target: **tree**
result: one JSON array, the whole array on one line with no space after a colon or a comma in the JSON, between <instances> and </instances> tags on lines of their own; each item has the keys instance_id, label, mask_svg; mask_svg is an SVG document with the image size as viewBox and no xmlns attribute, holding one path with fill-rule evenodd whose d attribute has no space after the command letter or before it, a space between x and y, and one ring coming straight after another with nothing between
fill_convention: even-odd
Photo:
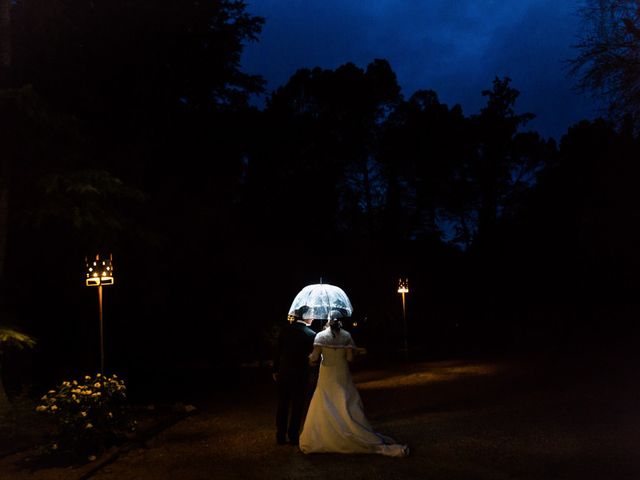
<instances>
[{"instance_id":1,"label":"tree","mask_svg":"<svg viewBox=\"0 0 640 480\"><path fill-rule=\"evenodd\" d=\"M4 77L8 70L11 64L11 0L0 0L0 87L4 82Z\"/></svg>"},{"instance_id":2,"label":"tree","mask_svg":"<svg viewBox=\"0 0 640 480\"><path fill-rule=\"evenodd\" d=\"M239 111L248 108L248 96L262 91L262 78L242 72L240 62L244 43L257 39L264 20L246 12L244 2L234 0L209 0L198 2L175 0L144 1L17 0L12 9L13 41L14 49L12 75L19 85L31 85L48 110L77 118L84 135L95 147L91 160L126 181L133 183L159 198L169 198L167 187L174 183L181 186L194 180L193 171L200 171L196 179L221 178L217 186L224 187L230 183L226 173L239 171L243 144L236 141L242 137L237 131ZM216 157L216 162L202 160Z\"/></svg>"},{"instance_id":3,"label":"tree","mask_svg":"<svg viewBox=\"0 0 640 480\"><path fill-rule=\"evenodd\" d=\"M5 205L6 222L1 224L5 249L0 250L0 279L5 273L8 256L4 253L11 247L7 241L11 226L14 233L17 226L40 228L47 224L68 224L74 231L76 240L85 239L85 247L95 247L96 238L106 239L123 230L127 212L135 202L141 200L142 194L124 183L109 172L97 168L96 164L87 159L90 155L86 139L79 133L78 122L68 116L53 113L46 109L41 100L30 86L19 89L0 90L0 123L5 126L0 132L0 142L3 146L3 173L0 177L6 199L10 199L11 212L8 201Z\"/></svg>"},{"instance_id":4,"label":"tree","mask_svg":"<svg viewBox=\"0 0 640 480\"><path fill-rule=\"evenodd\" d=\"M3 351L7 348L10 347L21 349L26 347L31 348L35 345L35 340L31 337L15 329L6 326L0 325L0 419L6 414L9 408L9 402L5 391L1 373L2 363L1 363Z\"/></svg>"},{"instance_id":5,"label":"tree","mask_svg":"<svg viewBox=\"0 0 640 480\"><path fill-rule=\"evenodd\" d=\"M381 205L381 193L377 155L379 130L389 111L400 96L400 90L394 73L386 60L375 60L364 70L349 62L332 71L319 68L298 70L285 85L275 91L270 98L265 113L265 151L261 152L250 165L250 177L253 187L266 189L260 197L271 199L272 210L283 222L282 228L287 229L292 218L305 218L309 211L316 218L306 230L309 235L318 239L335 232L370 235L375 227L376 217ZM305 205L290 202L291 197L305 198ZM263 217L274 220L272 214Z\"/></svg>"},{"instance_id":6,"label":"tree","mask_svg":"<svg viewBox=\"0 0 640 480\"><path fill-rule=\"evenodd\" d=\"M44 98L62 108L95 120L103 120L124 110L135 114L131 119L120 118L128 128L142 120L161 122L166 122L169 114L185 109L204 110L216 107L242 104L248 94L261 91L261 78L240 71L240 59L244 42L257 39L264 19L246 13L244 2L236 0L209 0L198 2L168 0L131 2L124 0L100 0L89 2L78 0L60 0L53 2L38 0L17 0L14 9L14 69L24 83L30 82Z\"/></svg>"},{"instance_id":7,"label":"tree","mask_svg":"<svg viewBox=\"0 0 640 480\"><path fill-rule=\"evenodd\" d=\"M472 117L475 152L460 176L468 179L468 187L471 191L473 216L476 220L474 244L480 249L491 248L495 237L498 218L508 211L508 207L513 207L514 195L535 179L535 174L544 164L544 157L538 154L540 146L543 142L536 133L522 133L518 130L535 116L531 113L517 114L514 109L519 91L510 86L511 78L494 79L492 89L483 91L482 95L487 97L487 104L478 115Z\"/></svg>"},{"instance_id":8,"label":"tree","mask_svg":"<svg viewBox=\"0 0 640 480\"><path fill-rule=\"evenodd\" d=\"M430 237L440 238L442 222L449 222L456 198L454 192L454 172L473 150L471 145L467 119L463 115L460 106L449 107L439 102L436 92L428 90L421 90L414 93L408 101L401 102L388 117L382 128L380 157L385 179L385 225L390 234L400 239Z\"/></svg>"},{"instance_id":9,"label":"tree","mask_svg":"<svg viewBox=\"0 0 640 480\"><path fill-rule=\"evenodd\" d=\"M578 77L578 87L583 90L588 90L609 102L609 112L616 120L628 114L637 121L640 117L640 0L591 0L581 11L584 22L584 31L580 41L576 46L579 53L571 62L573 74Z\"/></svg>"},{"instance_id":10,"label":"tree","mask_svg":"<svg viewBox=\"0 0 640 480\"><path fill-rule=\"evenodd\" d=\"M638 285L637 271L640 267L640 256L636 247L640 239L640 214L636 207L640 201L637 180L639 173L640 138L633 136L631 130L622 131L609 121L598 119L593 121L584 120L572 126L562 138L555 158L542 171L509 233L505 250L510 259L512 278L524 271L528 274L507 287L507 296L515 303L529 303L534 291L539 303L574 311L575 315L562 314L563 320L556 326L559 339L564 334L573 338L600 326L598 344L605 340L604 334L612 334L621 337L633 328L632 319L637 316L624 309L633 304ZM552 321L550 317L538 319L540 326ZM601 308L606 304L606 314Z\"/></svg>"},{"instance_id":11,"label":"tree","mask_svg":"<svg viewBox=\"0 0 640 480\"><path fill-rule=\"evenodd\" d=\"M8 171L9 165L5 154L0 160L0 309L2 302L2 284L6 253L8 223L9 203ZM8 78L11 65L11 0L0 0L0 88L4 88L8 83ZM4 128L3 124L0 124L0 128Z\"/></svg>"},{"instance_id":12,"label":"tree","mask_svg":"<svg viewBox=\"0 0 640 480\"><path fill-rule=\"evenodd\" d=\"M247 118L254 114L247 103L251 94L262 91L262 78L242 72L240 63L244 43L256 40L264 20L247 12L243 1L121 0L6 0L11 12L12 72L13 89L0 92L0 143L3 151L0 160L8 170L1 172L0 186L9 185L9 252L4 284L11 294L7 296L21 323L33 323L39 338L50 326L40 320L44 302L33 302L30 294L50 281L47 292L60 308L68 308L68 326L82 313L69 293L78 290L72 270L88 252L105 245L117 256L121 272L126 271L125 256L140 274L131 280L141 289L136 295L126 293L131 308L147 303L138 313L137 332L141 335L146 317L159 321L172 316L171 305L182 314L181 306L195 299L211 300L203 276L211 274L205 269L193 269L193 258L225 258L235 239L222 233L231 230L247 144ZM33 265L50 266L57 261L67 279L55 282L52 268L43 268L44 276L32 283L25 272ZM145 279L157 277L160 270L188 280L181 283L151 288ZM42 350L45 357L48 345L68 340L52 328ZM135 315L130 308L122 310L122 322ZM45 251L56 251L56 259Z\"/></svg>"}]
</instances>

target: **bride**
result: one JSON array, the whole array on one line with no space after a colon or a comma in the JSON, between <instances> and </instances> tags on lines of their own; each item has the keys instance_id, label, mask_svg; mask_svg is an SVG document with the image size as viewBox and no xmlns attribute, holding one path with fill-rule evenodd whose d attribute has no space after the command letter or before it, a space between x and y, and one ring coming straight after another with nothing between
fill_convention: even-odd
<instances>
[{"instance_id":1,"label":"bride","mask_svg":"<svg viewBox=\"0 0 640 480\"><path fill-rule=\"evenodd\" d=\"M309 358L311 365L317 364L321 356L321 362L318 382L311 401L299 442L300 450L304 453L373 453L396 457L403 457L409 455L409 447L398 444L392 439L374 431L365 416L361 399L351 377L348 364L352 361L356 347L349 333L341 328L341 323L337 318L332 318L325 329L316 335L314 342L314 348Z\"/></svg>"}]
</instances>

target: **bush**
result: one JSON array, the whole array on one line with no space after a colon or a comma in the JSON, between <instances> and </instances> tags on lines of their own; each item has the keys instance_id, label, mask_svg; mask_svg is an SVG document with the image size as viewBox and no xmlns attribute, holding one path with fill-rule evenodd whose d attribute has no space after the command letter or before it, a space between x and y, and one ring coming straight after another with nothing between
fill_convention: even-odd
<instances>
[{"instance_id":1,"label":"bush","mask_svg":"<svg viewBox=\"0 0 640 480\"><path fill-rule=\"evenodd\" d=\"M41 399L41 404L36 407L36 411L49 415L55 420L57 431L54 439L48 447L51 452L70 453L75 456L87 456L118 442L135 429L135 422L130 419L126 404L126 385L116 375L104 376L99 373L95 377L85 376L82 380L65 381L54 390L50 390Z\"/></svg>"}]
</instances>

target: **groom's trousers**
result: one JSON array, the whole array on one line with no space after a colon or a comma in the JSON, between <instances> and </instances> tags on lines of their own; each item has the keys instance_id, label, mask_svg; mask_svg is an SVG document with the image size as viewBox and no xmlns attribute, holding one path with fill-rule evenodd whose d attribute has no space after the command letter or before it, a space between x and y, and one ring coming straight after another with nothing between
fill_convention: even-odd
<instances>
[{"instance_id":1,"label":"groom's trousers","mask_svg":"<svg viewBox=\"0 0 640 480\"><path fill-rule=\"evenodd\" d=\"M299 434L306 401L306 395L308 379L306 371L304 374L286 375L281 375L277 383L278 403L276 416L277 438L279 442L284 442L287 434L291 443L298 443Z\"/></svg>"}]
</instances>

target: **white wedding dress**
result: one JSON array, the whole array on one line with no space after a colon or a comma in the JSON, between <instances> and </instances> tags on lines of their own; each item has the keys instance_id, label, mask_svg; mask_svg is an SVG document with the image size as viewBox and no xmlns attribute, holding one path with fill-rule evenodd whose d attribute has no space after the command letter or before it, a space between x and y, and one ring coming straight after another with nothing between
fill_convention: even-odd
<instances>
[{"instance_id":1,"label":"white wedding dress","mask_svg":"<svg viewBox=\"0 0 640 480\"><path fill-rule=\"evenodd\" d=\"M348 361L352 359L355 345L349 333L341 329L334 337L329 328L315 335L314 350L310 358L315 361L321 356L321 362L318 382L310 404L299 443L301 451L305 453L373 453L402 458L408 454L408 446L395 443L393 439L375 432L364 415L361 398L353 382L349 368Z\"/></svg>"}]
</instances>

